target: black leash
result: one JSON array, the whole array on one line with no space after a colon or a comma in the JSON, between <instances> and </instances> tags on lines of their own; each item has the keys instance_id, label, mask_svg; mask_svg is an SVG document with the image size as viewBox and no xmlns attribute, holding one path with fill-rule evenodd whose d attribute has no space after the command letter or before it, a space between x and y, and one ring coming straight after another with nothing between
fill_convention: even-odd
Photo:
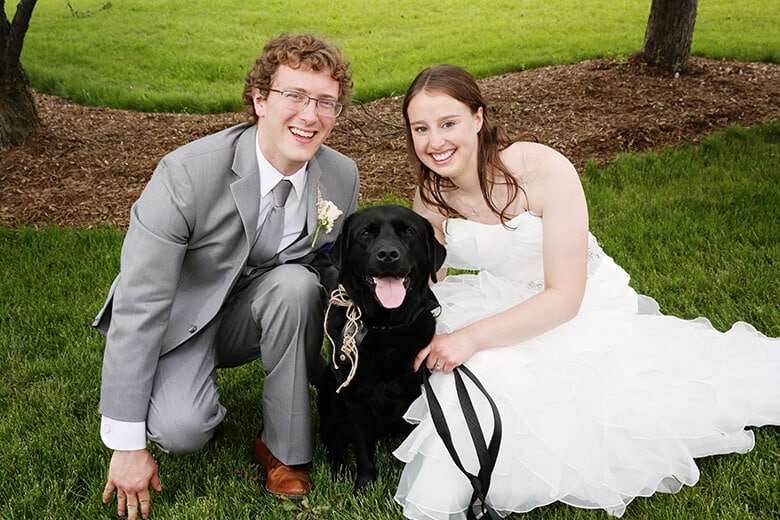
<instances>
[{"instance_id":1,"label":"black leash","mask_svg":"<svg viewBox=\"0 0 780 520\"><path fill-rule=\"evenodd\" d=\"M429 371L422 367L423 382L430 411L436 429L456 465L470 481L473 491L467 512L467 520L474 520L485 518L492 520L500 520L500 516L486 501L492 473L496 463L501 440L502 429L501 420L497 406L480 381L466 366L462 365L453 370L458 398L476 451L480 466L478 475L473 475L465 469L455 449L449 428L441 406L433 391L429 381ZM494 417L494 426L489 446L486 442L470 397L466 388L461 372L467 376L488 400Z\"/></svg>"}]
</instances>

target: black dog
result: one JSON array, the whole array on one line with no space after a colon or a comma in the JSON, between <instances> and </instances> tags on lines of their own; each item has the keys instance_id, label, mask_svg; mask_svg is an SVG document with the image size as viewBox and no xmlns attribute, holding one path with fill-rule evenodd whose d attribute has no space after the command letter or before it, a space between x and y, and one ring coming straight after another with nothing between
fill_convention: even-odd
<instances>
[{"instance_id":1,"label":"black dog","mask_svg":"<svg viewBox=\"0 0 780 520\"><path fill-rule=\"evenodd\" d=\"M375 453L376 442L382 435L409 432L410 426L401 418L411 402L420 395L421 378L413 372L413 360L417 353L429 343L435 332L435 319L432 312L439 306L428 285L444 262L445 248L435 239L431 223L412 211L401 206L383 205L359 211L349 216L330 254L339 271L339 289L333 292L325 324L330 343L329 368L323 373L318 386L318 401L321 437L334 472L344 465L350 443L354 444L357 470L355 491L376 480Z\"/></svg>"}]
</instances>

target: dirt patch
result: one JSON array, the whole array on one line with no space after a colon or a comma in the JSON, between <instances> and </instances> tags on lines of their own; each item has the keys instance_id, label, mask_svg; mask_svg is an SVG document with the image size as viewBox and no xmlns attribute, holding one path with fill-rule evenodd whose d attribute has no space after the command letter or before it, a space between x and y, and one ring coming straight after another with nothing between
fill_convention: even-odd
<instances>
[{"instance_id":1,"label":"dirt patch","mask_svg":"<svg viewBox=\"0 0 780 520\"><path fill-rule=\"evenodd\" d=\"M602 59L502 75L478 81L495 109L497 121L514 136L531 135L567 155L579 169L591 158L602 164L613 161L620 151L639 151L697 141L711 132L736 124L746 127L780 118L780 65L690 58L690 72L677 77L640 64L635 56L626 60ZM245 120L243 114L191 115L136 112L80 106L52 96L34 94L44 128L18 148L0 155L0 224L30 224L91 225L110 222L126 226L130 205L139 195L161 157L182 144ZM355 159L361 174L361 199L373 201L390 191L408 198L415 184L407 166L399 98L390 98L353 106L341 117L327 143Z\"/></svg>"}]
</instances>

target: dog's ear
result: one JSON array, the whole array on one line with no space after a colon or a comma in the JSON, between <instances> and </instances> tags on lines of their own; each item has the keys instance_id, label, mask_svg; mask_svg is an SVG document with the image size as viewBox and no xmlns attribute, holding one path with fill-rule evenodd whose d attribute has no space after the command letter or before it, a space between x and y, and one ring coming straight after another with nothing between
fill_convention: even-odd
<instances>
[{"instance_id":1,"label":"dog's ear","mask_svg":"<svg viewBox=\"0 0 780 520\"><path fill-rule=\"evenodd\" d=\"M433 228L429 221L423 219L427 225L427 235L429 251L429 258L431 262L431 279L434 283L437 282L437 272L442 266L446 257L446 248L436 239Z\"/></svg>"},{"instance_id":2,"label":"dog's ear","mask_svg":"<svg viewBox=\"0 0 780 520\"><path fill-rule=\"evenodd\" d=\"M345 241L344 236L344 231L342 228L342 232L338 236L334 242L332 247L327 253L328 258L336 269L341 270L342 248L342 243Z\"/></svg>"},{"instance_id":3,"label":"dog's ear","mask_svg":"<svg viewBox=\"0 0 780 520\"><path fill-rule=\"evenodd\" d=\"M326 255L331 265L327 266L320 270L320 280L322 285L329 294L339 286L342 260L344 256L343 249L343 245L347 240L344 227L333 243L331 248L327 251Z\"/></svg>"},{"instance_id":4,"label":"dog's ear","mask_svg":"<svg viewBox=\"0 0 780 520\"><path fill-rule=\"evenodd\" d=\"M343 258L345 258L349 243L350 229L350 223L352 220L353 213L347 217L342 227L341 231L334 242L333 246L328 253L328 257L333 265L337 270L341 271L342 266L341 266Z\"/></svg>"}]
</instances>

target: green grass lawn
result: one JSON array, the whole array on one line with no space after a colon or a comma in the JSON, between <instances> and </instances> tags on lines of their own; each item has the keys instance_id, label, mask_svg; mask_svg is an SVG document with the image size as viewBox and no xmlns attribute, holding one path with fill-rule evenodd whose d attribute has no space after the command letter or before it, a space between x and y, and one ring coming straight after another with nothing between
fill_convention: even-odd
<instances>
[{"instance_id":1,"label":"green grass lawn","mask_svg":"<svg viewBox=\"0 0 780 520\"><path fill-rule=\"evenodd\" d=\"M329 1L313 0L309 2L270 0L261 4L227 0L215 3L207 0L173 1L140 0L107 3L103 0L71 0L76 17L66 2L48 0L37 3L24 46L22 60L35 88L85 104L150 111L217 112L240 110L240 95L246 71L266 40L282 32L315 32L337 43L353 62L357 98L364 101L403 93L414 76L423 68L442 61L463 66L477 77L598 57L622 56L642 49L651 0L589 0L573 3L568 0L506 0L421 2L410 0L366 2L362 0ZM692 48L693 55L749 61L778 61L780 57L780 9L765 0L707 0L699 3ZM15 4L10 1L6 9L10 12Z\"/></svg>"},{"instance_id":2,"label":"green grass lawn","mask_svg":"<svg viewBox=\"0 0 780 520\"><path fill-rule=\"evenodd\" d=\"M281 32L313 31L336 42L353 61L358 98L364 100L402 93L420 68L443 61L462 65L477 76L605 56L623 56L641 48L651 0L525 1L444 2L270 1L254 5L230 0L219 2L73 0L69 2L39 1L24 46L23 62L36 88L84 103L156 111L216 112L238 109L243 75L265 40ZM124 230L105 226L89 228L0 228L0 519L115 518L114 507L100 502L110 455L99 439L98 399L104 338L89 327L117 270ZM594 231L607 252L627 269L637 290L657 298L664 312L687 318L706 315L720 331L743 319L770 336L780 336L780 121L750 129L733 129L711 136L701 144L624 157L604 168L589 164L582 173ZM175 458L155 451L165 490L153 496L153 519L214 519L391 519L401 515L392 498L402 465L388 454L399 439L386 441L379 450L380 481L357 500L352 494L351 476L331 476L319 448L313 464L314 490L304 502L281 504L260 490L263 474L250 460L249 447L260 422L262 367L256 363L219 373L222 399L229 412L214 441L198 454ZM702 459L700 483L677 494L635 499L624 519L767 519L780 517L780 427L757 429L757 446L751 453ZM692 53L714 58L777 62L780 56L780 12L771 1L700 1ZM605 519L607 514L557 504L520 516L529 519Z\"/></svg>"},{"instance_id":3,"label":"green grass lawn","mask_svg":"<svg viewBox=\"0 0 780 520\"><path fill-rule=\"evenodd\" d=\"M0 519L114 518L114 506L103 506L100 500L110 455L98 437L98 405L103 338L89 326L115 273L124 230L110 227L76 229L51 226L38 229L0 227L0 365L3 371L0 398L0 437L3 441L0 469ZM768 335L780 336L780 310L777 281L780 277L780 121L748 130L734 128L706 139L700 147L688 146L635 156L624 156L608 167L587 166L582 177L590 205L592 228L607 252L632 274L635 289L655 297L665 312L688 318L705 315L722 331L738 320L746 320ZM229 412L214 441L198 454L176 458L155 451L165 490L153 496L153 518L199 519L212 518L391 519L401 515L392 498L402 465L388 454L400 439L388 440L380 446L380 482L357 500L351 494L352 476L331 476L318 446L313 466L314 490L305 502L280 504L260 490L263 473L251 463L249 450L255 430L260 426L261 365L254 363L219 373L222 399ZM780 428L767 427L757 430L757 446L750 454L713 457L701 460L701 483L676 494L639 498L631 504L624 519L769 519L780 513ZM521 517L532 519L606 519L604 512L580 510L559 504L541 508Z\"/></svg>"}]
</instances>

